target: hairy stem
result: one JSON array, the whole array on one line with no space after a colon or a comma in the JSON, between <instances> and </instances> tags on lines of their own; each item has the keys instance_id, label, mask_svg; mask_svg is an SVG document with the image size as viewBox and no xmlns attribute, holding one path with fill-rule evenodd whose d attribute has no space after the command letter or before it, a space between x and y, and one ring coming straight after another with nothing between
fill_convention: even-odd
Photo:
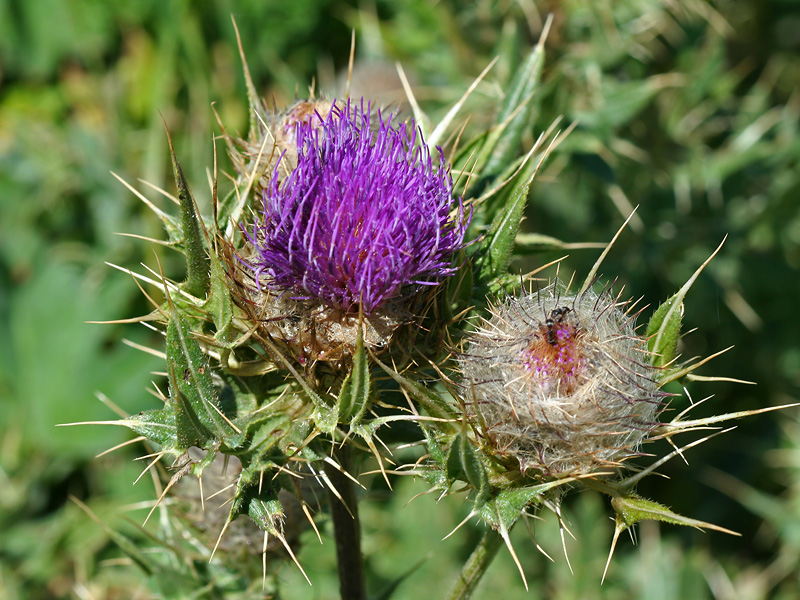
<instances>
[{"instance_id":1,"label":"hairy stem","mask_svg":"<svg viewBox=\"0 0 800 600\"><path fill-rule=\"evenodd\" d=\"M461 574L447 596L447 600L465 600L469 598L503 543L500 534L493 529L487 527L483 536L462 568Z\"/></svg>"},{"instance_id":2,"label":"hairy stem","mask_svg":"<svg viewBox=\"0 0 800 600\"><path fill-rule=\"evenodd\" d=\"M346 600L365 600L366 596L360 535L360 525L355 487L354 482L336 468L326 463L324 469L332 485L341 497L337 497L332 490L329 490L329 498L334 530L341 599ZM348 471L348 453L346 448L336 454L339 463L343 470Z\"/></svg>"}]
</instances>

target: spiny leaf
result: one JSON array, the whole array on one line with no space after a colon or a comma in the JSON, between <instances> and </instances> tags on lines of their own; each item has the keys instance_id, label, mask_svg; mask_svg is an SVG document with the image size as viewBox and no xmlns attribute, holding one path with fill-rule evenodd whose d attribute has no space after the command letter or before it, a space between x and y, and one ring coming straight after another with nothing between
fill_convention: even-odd
<instances>
[{"instance_id":1,"label":"spiny leaf","mask_svg":"<svg viewBox=\"0 0 800 600\"><path fill-rule=\"evenodd\" d=\"M446 286L446 305L443 310L448 317L455 311L456 313L468 307L473 293L473 278L472 265L467 259L466 261L463 250L459 252L455 260L456 264L461 264L453 275L447 279Z\"/></svg>"},{"instance_id":2,"label":"spiny leaf","mask_svg":"<svg viewBox=\"0 0 800 600\"><path fill-rule=\"evenodd\" d=\"M211 276L210 287L210 294L205 306L212 317L216 330L215 339L224 345L228 345L231 340L233 313L233 306L230 295L230 290L227 284L227 277L216 253L211 252L210 257Z\"/></svg>"},{"instance_id":3,"label":"spiny leaf","mask_svg":"<svg viewBox=\"0 0 800 600\"><path fill-rule=\"evenodd\" d=\"M530 487L504 490L483 504L478 504L477 508L482 519L496 529L503 527L510 529L519 518L523 511L547 491L553 488L568 484L576 480L570 477Z\"/></svg>"},{"instance_id":4,"label":"spiny leaf","mask_svg":"<svg viewBox=\"0 0 800 600\"><path fill-rule=\"evenodd\" d=\"M211 376L208 361L193 338L187 322L173 306L166 334L168 371L172 399L176 410L179 443L184 451L191 445L204 445L213 440L224 441L231 446L236 446L241 437L241 432L236 431L233 425L223 416Z\"/></svg>"},{"instance_id":5,"label":"spiny leaf","mask_svg":"<svg viewBox=\"0 0 800 600\"><path fill-rule=\"evenodd\" d=\"M483 496L488 490L488 480L484 466L481 462L479 457L466 435L462 432L456 435L449 449L446 461L447 475L450 480L458 479L469 482L475 490L479 490L479 496Z\"/></svg>"},{"instance_id":6,"label":"spiny leaf","mask_svg":"<svg viewBox=\"0 0 800 600\"><path fill-rule=\"evenodd\" d=\"M165 212L159 208L149 200L139 191L121 177L112 171L111 174L130 191L136 196L161 219L169 240L168 245L177 245L182 239L182 235L180 221L175 217Z\"/></svg>"},{"instance_id":7,"label":"spiny leaf","mask_svg":"<svg viewBox=\"0 0 800 600\"><path fill-rule=\"evenodd\" d=\"M516 154L522 135L531 122L534 106L530 99L540 82L545 57L544 45L552 18L549 18L538 43L515 74L511 82L501 109L496 118L496 123L503 124L502 134L497 139L485 164L481 170L482 177L494 177L504 170Z\"/></svg>"},{"instance_id":8,"label":"spiny leaf","mask_svg":"<svg viewBox=\"0 0 800 600\"><path fill-rule=\"evenodd\" d=\"M276 492L271 490L262 493L250 499L247 512L250 517L260 528L280 541L284 548L301 572L310 586L311 582L303 569L297 559L283 532L283 527L284 513Z\"/></svg>"},{"instance_id":9,"label":"spiny leaf","mask_svg":"<svg viewBox=\"0 0 800 600\"><path fill-rule=\"evenodd\" d=\"M277 537L282 536L282 530L281 526L284 516L283 508L275 495L270 490L269 494L262 494L250 500L247 513L260 528Z\"/></svg>"},{"instance_id":10,"label":"spiny leaf","mask_svg":"<svg viewBox=\"0 0 800 600\"><path fill-rule=\"evenodd\" d=\"M337 428L339 421L338 416L338 412L333 408L328 407L321 403L315 403L314 407L313 418L314 422L320 431L331 436Z\"/></svg>"},{"instance_id":11,"label":"spiny leaf","mask_svg":"<svg viewBox=\"0 0 800 600\"><path fill-rule=\"evenodd\" d=\"M491 281L503 274L507 269L510 262L515 241L524 212L532 177L526 177L517 187L512 196L495 218L482 242L477 244L474 253L474 273L476 289L485 289Z\"/></svg>"},{"instance_id":12,"label":"spiny leaf","mask_svg":"<svg viewBox=\"0 0 800 600\"><path fill-rule=\"evenodd\" d=\"M138 434L144 436L150 441L156 443L166 450L174 450L182 452L186 448L178 448L177 437L176 416L174 411L168 408L144 411L123 420L122 423Z\"/></svg>"},{"instance_id":13,"label":"spiny leaf","mask_svg":"<svg viewBox=\"0 0 800 600\"><path fill-rule=\"evenodd\" d=\"M703 270L720 250L727 237L727 235L715 250L694 273L674 296L669 299L657 309L647 326L646 334L648 338L648 349L652 357L652 361L655 366L665 366L676 358L678 338L680 333L681 319L683 312L683 301L689 290ZM669 371L664 371L663 377L669 376Z\"/></svg>"},{"instance_id":14,"label":"spiny leaf","mask_svg":"<svg viewBox=\"0 0 800 600\"><path fill-rule=\"evenodd\" d=\"M261 418L251 418L247 428L245 432L247 441L246 448L249 453L256 451L261 452L276 445L282 439L286 432L292 425L291 419L286 415L265 415Z\"/></svg>"},{"instance_id":15,"label":"spiny leaf","mask_svg":"<svg viewBox=\"0 0 800 600\"><path fill-rule=\"evenodd\" d=\"M626 529L638 522L645 520L655 520L673 524L694 527L700 529L711 529L733 535L741 535L733 531L708 523L685 517L674 512L659 503L636 496L631 495L612 498L611 503L616 513L616 518L618 526Z\"/></svg>"},{"instance_id":16,"label":"spiny leaf","mask_svg":"<svg viewBox=\"0 0 800 600\"><path fill-rule=\"evenodd\" d=\"M197 206L192 196L183 172L175 154L171 138L167 132L174 175L179 198L183 238L183 245L187 262L187 276L184 287L187 292L199 298L204 298L208 292L209 286L209 256L205 247L205 238L201 219L197 212Z\"/></svg>"},{"instance_id":17,"label":"spiny leaf","mask_svg":"<svg viewBox=\"0 0 800 600\"><path fill-rule=\"evenodd\" d=\"M657 367L663 367L673 361L677 355L677 350L682 321L683 306L676 294L659 306L648 323L646 333L648 340L648 350L651 354L652 364Z\"/></svg>"},{"instance_id":18,"label":"spiny leaf","mask_svg":"<svg viewBox=\"0 0 800 600\"><path fill-rule=\"evenodd\" d=\"M529 232L517 234L516 241L516 250L521 253L559 249L578 249L605 248L607 244L590 242L582 243L569 243L551 236L539 233Z\"/></svg>"},{"instance_id":19,"label":"spiny leaf","mask_svg":"<svg viewBox=\"0 0 800 600\"><path fill-rule=\"evenodd\" d=\"M431 416L443 419L454 419L454 409L443 399L435 393L414 381L398 373L393 369L383 363L373 355L372 357L376 364L384 370L389 376L406 390L428 413ZM455 425L442 422L441 425L442 430L452 429Z\"/></svg>"},{"instance_id":20,"label":"spiny leaf","mask_svg":"<svg viewBox=\"0 0 800 600\"><path fill-rule=\"evenodd\" d=\"M334 432L338 425L338 412L325 401L312 387L305 378L283 354L276 344L267 338L261 340L276 357L279 363L290 372L295 381L300 387L303 393L306 397L314 406L314 420L320 430L325 433L330 434Z\"/></svg>"},{"instance_id":21,"label":"spiny leaf","mask_svg":"<svg viewBox=\"0 0 800 600\"><path fill-rule=\"evenodd\" d=\"M420 421L419 426L425 436L426 446L432 461L440 468L432 468L424 471L425 476L431 484L433 486L443 490L447 488L449 484L445 475L447 459L446 453L437 437L439 432L438 428L432 427L430 422Z\"/></svg>"}]
</instances>

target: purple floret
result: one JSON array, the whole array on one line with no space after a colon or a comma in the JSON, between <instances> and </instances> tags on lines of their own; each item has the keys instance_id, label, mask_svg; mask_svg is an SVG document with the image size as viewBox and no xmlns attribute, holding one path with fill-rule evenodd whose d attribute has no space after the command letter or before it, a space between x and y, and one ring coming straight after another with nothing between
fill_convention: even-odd
<instances>
[{"instance_id":1,"label":"purple floret","mask_svg":"<svg viewBox=\"0 0 800 600\"><path fill-rule=\"evenodd\" d=\"M284 178L285 165L279 162L264 196L264 217L257 222L250 240L258 251L250 266L255 270L257 285L290 291L294 297L318 299L331 306L353 313L360 306L366 315L400 295L407 286L436 285L439 279L455 272L450 258L462 246L468 221L459 198L457 214L451 219L449 215L454 206L452 178L439 148L439 163L435 169L427 147L418 135L414 122L392 126L392 115L384 120L378 112L377 124L373 124L369 104L333 108L323 123L297 123L298 167Z\"/></svg>"}]
</instances>

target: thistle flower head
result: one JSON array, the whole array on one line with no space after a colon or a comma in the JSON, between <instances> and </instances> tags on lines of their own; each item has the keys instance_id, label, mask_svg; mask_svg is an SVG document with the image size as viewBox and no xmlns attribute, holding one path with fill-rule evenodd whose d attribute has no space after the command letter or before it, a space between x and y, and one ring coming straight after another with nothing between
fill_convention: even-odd
<instances>
[{"instance_id":1,"label":"thistle flower head","mask_svg":"<svg viewBox=\"0 0 800 600\"><path fill-rule=\"evenodd\" d=\"M286 177L278 177L283 163L276 164L272 179L264 194L263 209L249 237L254 252L249 262L257 286L287 292L294 298L315 300L346 313L372 313L410 288L431 285L453 272L451 257L462 246L467 220L460 202L453 215L452 180L441 152L436 165L413 123L393 125L393 117L372 116L370 105L359 104L332 105L328 114L293 119L297 153L297 165Z\"/></svg>"},{"instance_id":2,"label":"thistle flower head","mask_svg":"<svg viewBox=\"0 0 800 600\"><path fill-rule=\"evenodd\" d=\"M590 289L577 295L571 294L557 281L538 292L511 299L493 308L491 316L472 337L465 353L460 358L467 396L474 399L471 415L497 454L517 458L523 473L530 470L546 476L585 474L615 467L636 453L640 444L655 426L662 398L647 356L645 340L635 335L633 317L622 309L626 305L608 291L598 294Z\"/></svg>"},{"instance_id":3,"label":"thistle flower head","mask_svg":"<svg viewBox=\"0 0 800 600\"><path fill-rule=\"evenodd\" d=\"M319 127L332 109L332 103L324 99L300 99L287 108L280 110L269 110L260 102L251 107L255 115L248 137L242 138L228 132L221 122L220 126L228 147L228 153L234 168L241 180L252 182L252 191L258 199L268 189L275 173L281 180L297 166L297 141L296 134L298 122L313 127ZM277 173L274 168L280 159L282 167Z\"/></svg>"}]
</instances>

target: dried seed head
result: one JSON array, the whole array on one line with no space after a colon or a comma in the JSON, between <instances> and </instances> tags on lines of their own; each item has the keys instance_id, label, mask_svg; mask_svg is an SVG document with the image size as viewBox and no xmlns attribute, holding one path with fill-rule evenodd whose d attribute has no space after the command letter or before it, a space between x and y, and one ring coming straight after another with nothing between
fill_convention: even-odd
<instances>
[{"instance_id":1,"label":"dried seed head","mask_svg":"<svg viewBox=\"0 0 800 600\"><path fill-rule=\"evenodd\" d=\"M558 281L537 292L512 299L491 309L491 315L471 338L465 353L460 357L469 417L473 419L495 453L516 458L523 474L531 470L545 476L585 474L614 468L636 453L640 444L655 425L663 394L658 389L646 350L646 341L634 333L634 317L624 312L625 302L619 302L608 290L599 295L590 290L575 296Z\"/></svg>"}]
</instances>

